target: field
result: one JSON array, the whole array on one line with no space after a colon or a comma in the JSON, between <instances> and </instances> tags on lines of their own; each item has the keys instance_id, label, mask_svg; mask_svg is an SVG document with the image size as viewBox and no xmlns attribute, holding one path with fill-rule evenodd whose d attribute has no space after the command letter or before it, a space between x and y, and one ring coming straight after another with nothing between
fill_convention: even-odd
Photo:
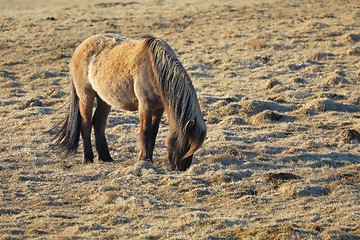
<instances>
[{"instance_id":1,"label":"field","mask_svg":"<svg viewBox=\"0 0 360 240\"><path fill-rule=\"evenodd\" d=\"M360 239L360 4L358 0L306 0L268 1L222 0L201 0L69 1L52 0L14 1L0 0L0 239L298 239ZM169 171L165 141L168 128L166 117L162 120L154 154L155 164L138 161L138 113L113 109L108 120L107 137L115 163L81 164L81 145L77 155L67 159L60 156L52 140L58 128L52 128L65 117L69 100L69 61L76 46L91 35L110 32L133 38L151 34L166 40L173 48L191 77L207 122L208 135L205 143L197 152L192 166L187 172Z\"/></svg>"}]
</instances>

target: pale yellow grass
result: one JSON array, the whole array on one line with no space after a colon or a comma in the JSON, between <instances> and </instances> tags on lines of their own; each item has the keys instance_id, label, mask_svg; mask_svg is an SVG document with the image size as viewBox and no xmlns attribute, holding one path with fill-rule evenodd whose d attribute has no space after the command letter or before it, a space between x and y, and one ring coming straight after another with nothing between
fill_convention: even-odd
<instances>
[{"instance_id":1,"label":"pale yellow grass","mask_svg":"<svg viewBox=\"0 0 360 240\"><path fill-rule=\"evenodd\" d=\"M171 1L1 1L0 20L0 231L1 239L352 239L360 238L360 138L360 86L360 5L358 1L294 1ZM196 88L208 124L208 137L204 145L197 153L194 165L186 172L169 171L167 167L165 140L167 127L165 118L162 123L155 152L155 165L137 161L137 137L138 121L136 113L113 110L108 123L107 135L115 164L98 163L81 166L81 153L70 159L61 159L51 141L56 129L47 132L64 117L69 94L68 64L75 47L87 37L103 32L113 32L134 38L149 33L165 39L172 46L189 73Z\"/></svg>"}]
</instances>

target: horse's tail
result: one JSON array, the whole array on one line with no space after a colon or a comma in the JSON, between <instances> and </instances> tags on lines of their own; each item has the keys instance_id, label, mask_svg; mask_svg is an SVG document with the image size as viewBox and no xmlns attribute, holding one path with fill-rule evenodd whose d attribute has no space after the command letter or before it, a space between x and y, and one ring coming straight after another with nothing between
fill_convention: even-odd
<instances>
[{"instance_id":1,"label":"horse's tail","mask_svg":"<svg viewBox=\"0 0 360 240\"><path fill-rule=\"evenodd\" d=\"M55 136L53 140L60 149L66 156L75 154L78 147L80 135L81 121L79 106L79 99L76 92L74 85L72 83L71 88L71 98L67 115L65 119L58 125L62 124L59 131Z\"/></svg>"}]
</instances>

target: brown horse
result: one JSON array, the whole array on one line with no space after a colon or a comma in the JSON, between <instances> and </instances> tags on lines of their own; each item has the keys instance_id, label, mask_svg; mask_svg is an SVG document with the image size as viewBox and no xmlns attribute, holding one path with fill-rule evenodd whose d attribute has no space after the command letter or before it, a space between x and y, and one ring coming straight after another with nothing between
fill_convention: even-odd
<instances>
[{"instance_id":1,"label":"brown horse","mask_svg":"<svg viewBox=\"0 0 360 240\"><path fill-rule=\"evenodd\" d=\"M172 169L185 170L190 167L194 153L202 144L206 136L206 127L194 88L186 71L168 44L162 40L148 35L137 41L124 38L114 34L104 34L90 37L80 44L76 49L70 64L70 70L72 78L71 91L71 100L68 113L59 131L54 139L66 156L76 152L81 133L84 148L83 163L92 163L94 158L90 137L92 126L94 127L96 149L99 161L112 162L105 135L105 127L107 118L112 106L118 108L131 111L138 110L140 122L140 154L139 159L152 162L154 145L159 126L160 120L165 109L168 117L169 129L169 135L167 139L168 156ZM92 113L95 97L97 101L96 111L92 117Z\"/></svg>"}]
</instances>

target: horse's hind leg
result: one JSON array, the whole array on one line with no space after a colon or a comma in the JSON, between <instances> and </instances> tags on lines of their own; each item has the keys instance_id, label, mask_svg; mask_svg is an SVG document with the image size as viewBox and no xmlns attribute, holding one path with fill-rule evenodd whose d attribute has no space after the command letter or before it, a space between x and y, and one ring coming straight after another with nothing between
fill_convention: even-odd
<instances>
[{"instance_id":1,"label":"horse's hind leg","mask_svg":"<svg viewBox=\"0 0 360 240\"><path fill-rule=\"evenodd\" d=\"M83 140L84 155L83 156L83 164L92 163L93 163L93 160L94 156L92 150L91 139L91 135L92 121L91 121L93 105L95 97L95 93L84 90L84 96L80 97L79 102L80 113L82 121L81 131L81 135Z\"/></svg>"},{"instance_id":2,"label":"horse's hind leg","mask_svg":"<svg viewBox=\"0 0 360 240\"><path fill-rule=\"evenodd\" d=\"M108 146L105 135L105 131L106 121L111 108L112 107L105 102L98 96L97 97L97 105L93 118L93 122L95 137L95 141L96 149L98 153L99 160L102 161L108 162L112 162L113 160L110 155L109 152Z\"/></svg>"}]
</instances>

